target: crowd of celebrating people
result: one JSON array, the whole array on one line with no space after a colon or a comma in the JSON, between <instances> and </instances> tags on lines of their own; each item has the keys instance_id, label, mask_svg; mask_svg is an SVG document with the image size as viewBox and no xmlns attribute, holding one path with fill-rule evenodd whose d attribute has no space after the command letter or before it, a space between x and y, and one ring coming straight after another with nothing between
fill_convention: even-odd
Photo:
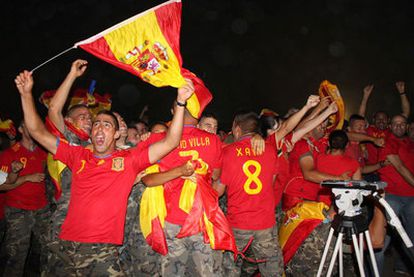
<instances>
[{"instance_id":1,"label":"crowd of celebrating people","mask_svg":"<svg viewBox=\"0 0 414 277\"><path fill-rule=\"evenodd\" d=\"M0 153L0 271L3 276L21 276L29 269L43 276L255 276L316 276L331 223L337 212L331 190L319 185L325 180L350 180L383 181L388 184L383 195L400 218L409 237L414 240L414 122L408 123L410 107L404 82L396 82L396 90L401 100L402 114L391 115L379 110L370 119L365 113L374 86L370 84L364 88L359 110L351 116L342 129L328 128L330 117L338 112L338 104L329 97L309 96L304 106L283 117L271 110L263 110L260 115L252 111L239 111L234 116L231 132L218 132L219 120L214 114L205 113L198 119L193 117L186 108L187 101L195 90L191 80L177 90L177 96L171 108L172 118L170 122L149 122L143 119L127 124L121 114L104 109L93 115L85 102L64 109L74 83L87 69L88 61L76 60L50 102L46 120L41 119L37 112L32 91L34 79L30 72L24 70L15 79L23 110L23 119L17 127L21 140L9 136L9 147ZM364 205L379 272L383 273L384 253L391 244L399 246L395 256L395 270L408 275L413 273L414 266L403 246L388 227L385 213L379 205L367 198ZM345 262L348 273L358 275L358 268L353 266L351 246ZM371 264L364 269L368 276L373 275Z\"/></svg>"}]
</instances>

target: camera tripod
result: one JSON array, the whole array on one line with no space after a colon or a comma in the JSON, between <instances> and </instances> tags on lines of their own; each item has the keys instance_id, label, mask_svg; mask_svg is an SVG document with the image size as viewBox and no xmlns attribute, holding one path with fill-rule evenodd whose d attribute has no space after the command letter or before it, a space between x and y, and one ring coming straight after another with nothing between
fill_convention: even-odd
<instances>
[{"instance_id":1,"label":"camera tripod","mask_svg":"<svg viewBox=\"0 0 414 277\"><path fill-rule=\"evenodd\" d=\"M365 277L364 264L364 241L368 249L373 271L375 276L379 277L379 274L366 219L362 214L361 206L364 196L372 195L385 209L387 213L390 217L389 224L395 227L408 249L413 250L413 245L396 214L387 202L381 196L377 190L385 187L386 183L370 183L363 181L324 181L320 185L332 188L332 192L335 196L335 203L338 208L338 214L334 217L318 270L317 277L321 276L328 252L334 233L338 235L326 276L331 276L336 260L339 253L339 276L343 277L343 255L342 246L344 241L352 241L360 275L361 277Z\"/></svg>"}]
</instances>

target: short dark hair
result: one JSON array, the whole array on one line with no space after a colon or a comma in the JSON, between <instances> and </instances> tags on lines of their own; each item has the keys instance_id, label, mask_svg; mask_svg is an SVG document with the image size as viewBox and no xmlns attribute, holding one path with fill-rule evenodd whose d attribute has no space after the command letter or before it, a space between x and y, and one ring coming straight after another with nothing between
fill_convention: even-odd
<instances>
[{"instance_id":1,"label":"short dark hair","mask_svg":"<svg viewBox=\"0 0 414 277\"><path fill-rule=\"evenodd\" d=\"M331 132L329 136L329 145L330 149L339 150L345 150L349 140L347 135L345 131L341 130L335 130Z\"/></svg>"},{"instance_id":2,"label":"short dark hair","mask_svg":"<svg viewBox=\"0 0 414 277\"><path fill-rule=\"evenodd\" d=\"M84 108L88 109L87 105L83 104L78 104L74 105L68 108L67 112L66 113L65 117L70 117L73 113L76 110L80 108Z\"/></svg>"},{"instance_id":3,"label":"short dark hair","mask_svg":"<svg viewBox=\"0 0 414 277\"><path fill-rule=\"evenodd\" d=\"M115 124L115 128L118 132L119 128L119 124L117 118L114 114L113 112L106 110L100 110L96 115L96 116L103 115L107 115L113 118L114 124Z\"/></svg>"},{"instance_id":4,"label":"short dark hair","mask_svg":"<svg viewBox=\"0 0 414 277\"><path fill-rule=\"evenodd\" d=\"M153 122L150 126L149 130L152 131L153 128L157 125L161 125L165 127L167 130L168 128L168 127L166 123L162 121L155 121L157 122Z\"/></svg>"},{"instance_id":5,"label":"short dark hair","mask_svg":"<svg viewBox=\"0 0 414 277\"><path fill-rule=\"evenodd\" d=\"M234 118L234 122L235 126L237 126L241 128L242 134L245 134L253 132L257 133L259 128L259 119L257 114L253 112L249 111L241 111L236 114Z\"/></svg>"},{"instance_id":6,"label":"short dark hair","mask_svg":"<svg viewBox=\"0 0 414 277\"><path fill-rule=\"evenodd\" d=\"M356 114L352 114L349 119L349 125L352 125L354 121L360 120L364 120L365 122L365 118L363 116Z\"/></svg>"},{"instance_id":7,"label":"short dark hair","mask_svg":"<svg viewBox=\"0 0 414 277\"><path fill-rule=\"evenodd\" d=\"M213 113L203 113L199 120L200 121L205 118L212 118L216 120L217 122L218 120L217 116Z\"/></svg>"},{"instance_id":8,"label":"short dark hair","mask_svg":"<svg viewBox=\"0 0 414 277\"><path fill-rule=\"evenodd\" d=\"M267 131L273 129L276 123L279 119L279 116L269 115L263 115L259 117L260 126L260 130L261 134L265 139L268 135Z\"/></svg>"}]
</instances>

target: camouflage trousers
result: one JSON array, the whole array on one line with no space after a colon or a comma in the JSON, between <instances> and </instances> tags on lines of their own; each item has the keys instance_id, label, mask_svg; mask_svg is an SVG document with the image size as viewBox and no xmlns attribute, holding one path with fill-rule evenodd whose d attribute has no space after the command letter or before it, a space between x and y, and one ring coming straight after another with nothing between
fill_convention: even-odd
<instances>
[{"instance_id":1,"label":"camouflage trousers","mask_svg":"<svg viewBox=\"0 0 414 277\"><path fill-rule=\"evenodd\" d=\"M185 274L187 262L191 259L194 264L194 276L215 276L213 269L214 260L213 259L213 251L209 244L205 244L202 233L188 237L177 239L176 235L180 232L181 226L165 222L166 239L169 251L167 255L161 257L161 268L162 276L184 276Z\"/></svg>"},{"instance_id":2,"label":"camouflage trousers","mask_svg":"<svg viewBox=\"0 0 414 277\"><path fill-rule=\"evenodd\" d=\"M242 251L248 243L250 238L254 237L250 247L251 251L254 255L255 259L260 260L266 260L258 265L261 276L283 276L283 261L282 252L279 245L279 240L278 240L276 227L272 227L264 230L242 230L233 228L233 232L235 237L237 247L239 251ZM225 276L241 276L241 268L245 260L239 259L234 263L233 253L227 251L224 256L224 261L223 261ZM254 271L252 272L247 272L247 274L252 275Z\"/></svg>"},{"instance_id":3,"label":"camouflage trousers","mask_svg":"<svg viewBox=\"0 0 414 277\"><path fill-rule=\"evenodd\" d=\"M290 261L286 267L286 275L294 277L299 276L316 276L318 271L319 266L323 252L329 232L331 224L322 223L318 225L304 241ZM322 276L325 276L332 256L334 243L333 245L332 241L327 256L327 261L324 266ZM335 241L334 236L331 240Z\"/></svg>"},{"instance_id":4,"label":"camouflage trousers","mask_svg":"<svg viewBox=\"0 0 414 277\"><path fill-rule=\"evenodd\" d=\"M146 241L141 231L139 217L139 205L142 194L145 187L142 183L139 183L133 187L128 200L127 213L126 215L124 243L119 249L121 265L127 276L143 276L153 277L160 276L161 264L161 255L153 250Z\"/></svg>"},{"instance_id":5,"label":"camouflage trousers","mask_svg":"<svg viewBox=\"0 0 414 277\"><path fill-rule=\"evenodd\" d=\"M45 251L47 227L50 215L49 207L33 211L19 209L10 207L5 207L6 232L4 241L2 245L2 257L4 257L5 265L3 275L6 276L23 276L26 259L30 250L40 256L40 265L43 266L46 262L46 251ZM37 242L36 246L31 245L32 234Z\"/></svg>"},{"instance_id":6,"label":"camouflage trousers","mask_svg":"<svg viewBox=\"0 0 414 277\"><path fill-rule=\"evenodd\" d=\"M61 200L65 198L65 195L62 194L59 202L57 203L56 210L52 213L48 231L47 242L46 246L47 252L47 263L44 269L43 275L50 276L65 276L66 273L65 268L65 261L68 261L69 259L60 244L60 240L58 236L67 213L69 199Z\"/></svg>"},{"instance_id":7,"label":"camouflage trousers","mask_svg":"<svg viewBox=\"0 0 414 277\"><path fill-rule=\"evenodd\" d=\"M62 274L57 276L125 276L125 275L120 266L118 252L118 248L116 245L99 243L82 243L62 240L54 246L58 248L56 253L61 253L59 257L61 259L63 268L61 270ZM54 273L46 272L45 276L56 276Z\"/></svg>"}]
</instances>

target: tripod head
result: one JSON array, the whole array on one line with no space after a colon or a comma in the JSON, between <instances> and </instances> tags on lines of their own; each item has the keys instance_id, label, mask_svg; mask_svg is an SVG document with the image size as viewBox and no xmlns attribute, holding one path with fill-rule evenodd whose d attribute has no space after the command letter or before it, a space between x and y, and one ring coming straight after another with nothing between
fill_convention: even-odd
<instances>
[{"instance_id":1,"label":"tripod head","mask_svg":"<svg viewBox=\"0 0 414 277\"><path fill-rule=\"evenodd\" d=\"M335 203L338 208L338 214L348 217L353 217L361 214L361 205L363 201L363 197L371 194L386 187L387 184L384 182L378 182L370 183L366 181L346 180L337 181L333 180L328 180L321 182L321 186L331 188L332 192L335 196Z\"/></svg>"}]
</instances>

